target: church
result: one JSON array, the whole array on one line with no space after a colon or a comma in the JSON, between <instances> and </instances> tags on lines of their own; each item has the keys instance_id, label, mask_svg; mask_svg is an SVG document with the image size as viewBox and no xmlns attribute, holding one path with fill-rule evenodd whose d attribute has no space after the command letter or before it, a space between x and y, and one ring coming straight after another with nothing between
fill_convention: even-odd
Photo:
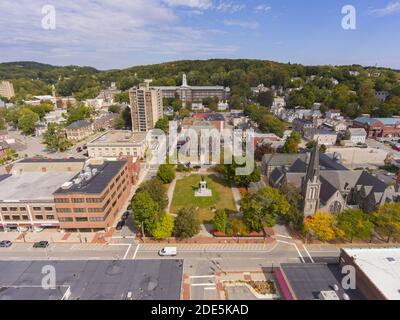
<instances>
[{"instance_id":1,"label":"church","mask_svg":"<svg viewBox=\"0 0 400 320\"><path fill-rule=\"evenodd\" d=\"M327 155L319 153L319 146L315 146L309 157L301 157L295 158L291 164L280 167L275 167L269 176L269 181L270 185L277 188L290 184L300 189L304 199L304 216L312 216L318 211L325 211L336 215L342 211L351 208L359 208L367 213L373 211L378 207L388 201L396 201L398 196L397 187L391 186L380 180L366 171L358 170L350 170L332 160Z\"/></svg>"}]
</instances>

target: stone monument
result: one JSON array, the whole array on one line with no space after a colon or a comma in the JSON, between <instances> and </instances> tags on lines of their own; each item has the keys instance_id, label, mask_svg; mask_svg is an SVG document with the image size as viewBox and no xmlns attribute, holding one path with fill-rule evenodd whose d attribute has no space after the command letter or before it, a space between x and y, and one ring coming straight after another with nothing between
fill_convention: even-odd
<instances>
[{"instance_id":1,"label":"stone monument","mask_svg":"<svg viewBox=\"0 0 400 320\"><path fill-rule=\"evenodd\" d=\"M203 176L202 179L199 184L199 188L195 190L195 197L211 197L212 195L212 190L207 187L207 183L204 178Z\"/></svg>"}]
</instances>

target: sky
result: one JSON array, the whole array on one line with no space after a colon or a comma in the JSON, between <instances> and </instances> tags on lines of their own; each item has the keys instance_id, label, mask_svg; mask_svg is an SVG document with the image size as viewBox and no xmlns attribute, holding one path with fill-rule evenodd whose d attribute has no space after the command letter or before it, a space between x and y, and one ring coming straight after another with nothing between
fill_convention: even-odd
<instances>
[{"instance_id":1,"label":"sky","mask_svg":"<svg viewBox=\"0 0 400 320\"><path fill-rule=\"evenodd\" d=\"M353 64L385 66L400 69L400 0L208 0L0 0L0 62L21 61L34 61L56 65L81 65L92 66L102 70L185 59L234 58L260 59L313 65L330 64L334 65ZM354 30L347 30L342 27L342 7L351 4L355 9L356 24ZM46 27L53 16L46 15L46 4L55 8L55 29Z\"/></svg>"}]
</instances>

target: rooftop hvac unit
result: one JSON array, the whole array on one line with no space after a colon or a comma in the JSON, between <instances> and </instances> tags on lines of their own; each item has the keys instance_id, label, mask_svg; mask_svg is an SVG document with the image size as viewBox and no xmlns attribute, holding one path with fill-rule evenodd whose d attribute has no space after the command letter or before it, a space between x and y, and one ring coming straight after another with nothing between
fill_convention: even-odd
<instances>
[{"instance_id":1,"label":"rooftop hvac unit","mask_svg":"<svg viewBox=\"0 0 400 320\"><path fill-rule=\"evenodd\" d=\"M68 181L70 182L66 182L60 187L65 190L67 189L70 189L72 187L73 183L73 182Z\"/></svg>"}]
</instances>

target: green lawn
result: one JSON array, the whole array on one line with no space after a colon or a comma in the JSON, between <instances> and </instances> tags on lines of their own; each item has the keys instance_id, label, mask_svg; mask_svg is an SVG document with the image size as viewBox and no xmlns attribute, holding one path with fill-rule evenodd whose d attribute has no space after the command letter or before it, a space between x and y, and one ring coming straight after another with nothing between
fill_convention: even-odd
<instances>
[{"instance_id":1,"label":"green lawn","mask_svg":"<svg viewBox=\"0 0 400 320\"><path fill-rule=\"evenodd\" d=\"M214 175L204 176L208 186L212 191L212 197L195 197L194 192L198 187L201 180L201 175L192 175L177 181L171 206L171 212L176 213L180 208L193 206L199 208L199 219L203 222L212 220L214 216L212 209L213 205L218 209L226 208L228 212L236 212L236 208L231 189L223 180Z\"/></svg>"}]
</instances>

